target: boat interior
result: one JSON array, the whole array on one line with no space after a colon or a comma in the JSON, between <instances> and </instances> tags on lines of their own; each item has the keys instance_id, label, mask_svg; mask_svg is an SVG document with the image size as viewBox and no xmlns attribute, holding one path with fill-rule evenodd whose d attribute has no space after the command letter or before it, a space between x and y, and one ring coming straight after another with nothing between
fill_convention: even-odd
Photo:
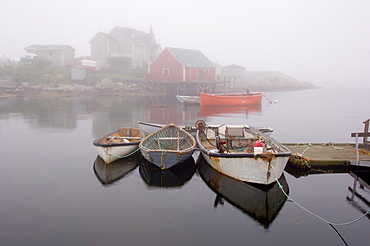
<instances>
[{"instance_id":1,"label":"boat interior","mask_svg":"<svg viewBox=\"0 0 370 246\"><path fill-rule=\"evenodd\" d=\"M222 154L223 152L230 153L252 153L256 150L254 148L257 141L260 141L263 149L262 152L270 152L275 153L283 151L278 145L274 144L274 140L266 136L261 137L261 133L256 129L250 127L246 125L234 125L230 126L226 125L212 126L209 125L203 129L204 133L201 137L203 147L209 150L217 148Z\"/></svg>"}]
</instances>

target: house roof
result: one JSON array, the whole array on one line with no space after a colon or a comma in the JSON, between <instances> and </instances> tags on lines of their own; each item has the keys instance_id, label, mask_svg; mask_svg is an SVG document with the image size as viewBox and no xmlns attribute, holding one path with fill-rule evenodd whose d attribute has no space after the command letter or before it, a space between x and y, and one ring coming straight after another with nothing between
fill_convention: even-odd
<instances>
[{"instance_id":1,"label":"house roof","mask_svg":"<svg viewBox=\"0 0 370 246\"><path fill-rule=\"evenodd\" d=\"M31 45L27 47L24 48L27 50L32 50L30 49L35 50L62 50L66 48L70 48L74 50L75 52L75 50L72 46L68 45Z\"/></svg>"},{"instance_id":2,"label":"house roof","mask_svg":"<svg viewBox=\"0 0 370 246\"><path fill-rule=\"evenodd\" d=\"M131 40L134 44L148 47L152 47L156 42L155 41L154 34L152 33L145 33L145 32L130 28L126 27L121 27L117 26L114 28L116 28Z\"/></svg>"},{"instance_id":3,"label":"house roof","mask_svg":"<svg viewBox=\"0 0 370 246\"><path fill-rule=\"evenodd\" d=\"M101 32L97 32L96 36L95 34L94 37L89 41L91 44L91 40L93 40L97 35L98 37L98 35L102 37L109 43L118 44L117 42L110 34Z\"/></svg>"},{"instance_id":4,"label":"house roof","mask_svg":"<svg viewBox=\"0 0 370 246\"><path fill-rule=\"evenodd\" d=\"M246 68L238 65L233 64L228 66L222 67L227 69L228 68L239 68L244 69Z\"/></svg>"},{"instance_id":5,"label":"house roof","mask_svg":"<svg viewBox=\"0 0 370 246\"><path fill-rule=\"evenodd\" d=\"M179 48L167 47L166 49L185 67L200 67L215 68L215 66L202 52L198 50L184 49Z\"/></svg>"}]
</instances>

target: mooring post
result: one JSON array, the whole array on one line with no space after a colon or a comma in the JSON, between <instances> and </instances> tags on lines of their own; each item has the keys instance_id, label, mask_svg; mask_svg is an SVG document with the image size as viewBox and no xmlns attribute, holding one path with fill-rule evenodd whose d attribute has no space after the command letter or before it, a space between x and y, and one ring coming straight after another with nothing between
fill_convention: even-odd
<instances>
[{"instance_id":1,"label":"mooring post","mask_svg":"<svg viewBox=\"0 0 370 246\"><path fill-rule=\"evenodd\" d=\"M366 145L367 143L367 138L369 134L369 123L370 119L367 120L363 122L364 124L364 129L363 144Z\"/></svg>"}]
</instances>

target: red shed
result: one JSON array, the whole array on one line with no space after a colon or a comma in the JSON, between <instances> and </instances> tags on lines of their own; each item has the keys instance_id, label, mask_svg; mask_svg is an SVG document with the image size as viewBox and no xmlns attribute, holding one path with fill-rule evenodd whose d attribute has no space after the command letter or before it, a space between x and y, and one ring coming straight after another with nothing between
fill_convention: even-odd
<instances>
[{"instance_id":1,"label":"red shed","mask_svg":"<svg viewBox=\"0 0 370 246\"><path fill-rule=\"evenodd\" d=\"M166 47L162 52L152 63L149 67L149 71L147 75L147 79L159 81L173 81L177 82L184 81L182 82L195 81L216 81L216 67L202 52L198 50L194 50L177 48Z\"/></svg>"}]
</instances>

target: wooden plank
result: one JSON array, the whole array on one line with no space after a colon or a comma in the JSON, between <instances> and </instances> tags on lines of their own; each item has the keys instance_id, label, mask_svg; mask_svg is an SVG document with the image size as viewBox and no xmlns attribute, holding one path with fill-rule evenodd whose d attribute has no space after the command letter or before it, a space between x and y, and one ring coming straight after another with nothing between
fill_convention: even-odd
<instances>
[{"instance_id":1,"label":"wooden plank","mask_svg":"<svg viewBox=\"0 0 370 246\"><path fill-rule=\"evenodd\" d=\"M361 132L359 133L351 133L351 137L356 137L356 134L358 134L358 137L365 137L370 136L370 133L366 132L367 133Z\"/></svg>"},{"instance_id":2,"label":"wooden plank","mask_svg":"<svg viewBox=\"0 0 370 246\"><path fill-rule=\"evenodd\" d=\"M354 144L344 143L333 143L318 144L320 143L312 144L305 144L307 145L290 143L288 144L283 144L288 148L289 148L293 156L297 153L302 155L302 157L307 158L312 164L316 163L318 166L333 165L344 165L349 162L352 163L356 163L356 153ZM361 151L360 156L360 161L370 161L370 156L367 151Z\"/></svg>"}]
</instances>

